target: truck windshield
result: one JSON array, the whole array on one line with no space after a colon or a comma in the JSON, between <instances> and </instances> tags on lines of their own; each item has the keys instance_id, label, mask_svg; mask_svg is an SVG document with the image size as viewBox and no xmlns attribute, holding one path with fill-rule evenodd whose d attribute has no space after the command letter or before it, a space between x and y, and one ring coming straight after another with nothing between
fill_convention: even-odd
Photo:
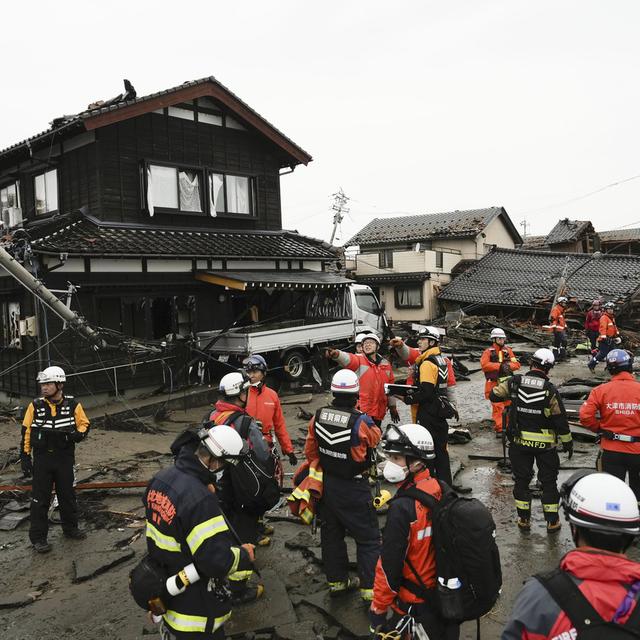
<instances>
[{"instance_id":1,"label":"truck windshield","mask_svg":"<svg viewBox=\"0 0 640 640\"><path fill-rule=\"evenodd\" d=\"M350 301L347 287L340 287L340 288L324 290L314 290L309 296L306 302L306 318L314 320L336 320L349 318L351 314Z\"/></svg>"},{"instance_id":2,"label":"truck windshield","mask_svg":"<svg viewBox=\"0 0 640 640\"><path fill-rule=\"evenodd\" d=\"M375 298L372 293L365 291L356 291L355 294L356 299L356 303L360 309L366 312L371 313L375 315L380 315L381 311L376 299Z\"/></svg>"}]
</instances>

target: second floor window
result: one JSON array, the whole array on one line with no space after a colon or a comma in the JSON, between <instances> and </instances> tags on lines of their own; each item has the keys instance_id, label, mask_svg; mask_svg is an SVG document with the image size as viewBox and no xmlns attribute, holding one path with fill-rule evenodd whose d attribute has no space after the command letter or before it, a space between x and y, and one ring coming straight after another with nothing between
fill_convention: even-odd
<instances>
[{"instance_id":1,"label":"second floor window","mask_svg":"<svg viewBox=\"0 0 640 640\"><path fill-rule=\"evenodd\" d=\"M173 209L186 212L203 212L202 203L201 177L199 171L156 165L149 165L149 207Z\"/></svg>"},{"instance_id":2,"label":"second floor window","mask_svg":"<svg viewBox=\"0 0 640 640\"><path fill-rule=\"evenodd\" d=\"M211 214L218 213L230 213L251 215L255 209L254 179L244 176L238 176L227 174L219 174L213 173L209 175L209 185L211 197Z\"/></svg>"},{"instance_id":3,"label":"second floor window","mask_svg":"<svg viewBox=\"0 0 640 640\"><path fill-rule=\"evenodd\" d=\"M393 268L393 250L389 249L379 251L379 268Z\"/></svg>"},{"instance_id":4,"label":"second floor window","mask_svg":"<svg viewBox=\"0 0 640 640\"><path fill-rule=\"evenodd\" d=\"M35 207L36 215L42 215L48 213L53 212L58 210L58 191L57 170L53 169L44 173L35 176L34 181Z\"/></svg>"}]
</instances>

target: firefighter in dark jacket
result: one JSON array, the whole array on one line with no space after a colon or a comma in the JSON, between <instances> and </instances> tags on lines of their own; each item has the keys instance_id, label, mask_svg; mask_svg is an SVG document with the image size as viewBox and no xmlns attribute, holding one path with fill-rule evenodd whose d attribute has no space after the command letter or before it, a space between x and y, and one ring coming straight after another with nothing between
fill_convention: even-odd
<instances>
[{"instance_id":1,"label":"firefighter in dark jacket","mask_svg":"<svg viewBox=\"0 0 640 640\"><path fill-rule=\"evenodd\" d=\"M265 465L271 456L269 447L258 424L246 411L249 390L251 383L245 372L234 372L226 375L220 380L219 387L222 398L216 402L214 411L210 414L209 419L213 424L220 425L224 424L233 427L247 444L255 453L258 460ZM260 538L260 520L264 514L245 508L238 504L233 492L232 484L227 479L222 485L219 498L233 526L244 542L256 544ZM251 602L261 597L264 591L264 585L249 583L253 573L249 571L235 574L230 581L234 605Z\"/></svg>"},{"instance_id":2,"label":"firefighter in dark jacket","mask_svg":"<svg viewBox=\"0 0 640 640\"><path fill-rule=\"evenodd\" d=\"M410 609L417 622L421 623L430 638L442 640L457 640L459 636L459 624L446 621L438 614L432 594L424 592L436 587L436 570L435 549L432 542L430 510L417 500L407 498L391 501L383 536L382 549L376 568L373 600L369 613L372 638L391 637L382 635L395 627L395 622ZM398 485L398 496L403 490L414 487L439 499L443 496L439 483L432 476L429 468L435 457L433 440L428 430L420 425L409 424L397 427L390 426L385 436L383 448L388 458L383 470L385 480Z\"/></svg>"},{"instance_id":3,"label":"firefighter in dark jacket","mask_svg":"<svg viewBox=\"0 0 640 640\"><path fill-rule=\"evenodd\" d=\"M584 426L600 435L601 455L599 461L599 469L624 480L628 473L630 486L640 502L640 384L633 374L633 356L623 349L614 349L606 355L606 368L611 374L611 380L593 389L585 403L580 407L580 422Z\"/></svg>"},{"instance_id":4,"label":"firefighter in dark jacket","mask_svg":"<svg viewBox=\"0 0 640 640\"><path fill-rule=\"evenodd\" d=\"M242 455L243 441L233 428L223 425L199 431L200 442L196 448L185 446L180 449L174 466L160 471L151 481L145 493L147 550L152 561L165 569L168 576L177 575L191 576L190 580L181 578L184 591L168 600L162 620L162 640L185 639L224 639L223 624L231 616L231 601L225 582L235 574L251 569L254 556L253 544L238 545L233 540L213 488L224 473L226 462ZM193 562L196 572L195 580L192 573L180 573Z\"/></svg>"},{"instance_id":5,"label":"firefighter in dark jacket","mask_svg":"<svg viewBox=\"0 0 640 640\"><path fill-rule=\"evenodd\" d=\"M624 637L636 637L640 629L640 611L638 607L638 586L640 582L640 565L624 556L634 538L640 533L640 517L636 500L632 491L623 481L608 474L583 470L575 473L562 485L562 504L565 515L570 524L572 537L577 548L567 553L560 562L559 570L542 576L543 581L534 578L527 581L517 598L510 618L502 634L502 640L569 640L583 637L583 632L593 638L613 638L615 624L628 625L636 632ZM548 579L552 588L557 591L555 598L544 584ZM611 624L599 628L599 617Z\"/></svg>"},{"instance_id":6,"label":"firefighter in dark jacket","mask_svg":"<svg viewBox=\"0 0 640 640\"><path fill-rule=\"evenodd\" d=\"M531 370L525 374L514 376L495 387L490 394L491 402L503 402L511 398L507 435L509 442L509 452L515 483L513 491L518 517L517 526L523 531L530 531L531 495L529 484L533 476L534 461L538 469L538 478L542 485L542 505L548 533L557 532L561 526L559 519L559 497L557 482L560 462L556 447L559 440L564 452L568 452L570 459L573 453L573 442L562 400L555 387L548 379L548 374L555 361L553 353L548 348L537 349L531 359Z\"/></svg>"},{"instance_id":7,"label":"firefighter in dark jacket","mask_svg":"<svg viewBox=\"0 0 640 640\"><path fill-rule=\"evenodd\" d=\"M316 468L319 463L322 470L323 494L318 506L321 525L322 558L331 596L337 596L359 587L361 598L369 603L373 596L374 571L380 548L380 531L367 476L373 460L373 451L381 439L381 431L370 417L355 409L360 388L358 377L353 371L342 369L333 376L331 386L333 401L331 405L318 409L310 422L305 445L305 456L311 467ZM346 530L355 539L357 550L358 579L350 579L348 573L349 563L345 538Z\"/></svg>"},{"instance_id":8,"label":"firefighter in dark jacket","mask_svg":"<svg viewBox=\"0 0 640 640\"><path fill-rule=\"evenodd\" d=\"M89 421L80 403L71 396L63 394L63 387L66 377L64 369L52 365L39 373L37 379L43 396L32 401L26 410L22 421L21 456L22 471L25 476L33 474L29 537L35 551L45 553L52 549L47 541L48 529L48 511L54 484L59 507L64 537L83 540L87 535L78 528L77 504L74 486L75 445L86 437L89 427ZM33 451L33 463L30 457Z\"/></svg>"},{"instance_id":9,"label":"firefighter in dark jacket","mask_svg":"<svg viewBox=\"0 0 640 640\"><path fill-rule=\"evenodd\" d=\"M451 486L452 482L450 463L447 447L448 437L448 424L446 419L440 416L440 404L438 396L447 396L448 380L448 367L446 358L442 356L439 345L441 337L439 331L434 327L425 327L418 332L418 344L421 354L416 360L414 366L414 382L417 386L417 390L405 396L406 404L418 404L417 417L417 422L428 429L433 439L435 454L435 470L438 478Z\"/></svg>"}]
</instances>

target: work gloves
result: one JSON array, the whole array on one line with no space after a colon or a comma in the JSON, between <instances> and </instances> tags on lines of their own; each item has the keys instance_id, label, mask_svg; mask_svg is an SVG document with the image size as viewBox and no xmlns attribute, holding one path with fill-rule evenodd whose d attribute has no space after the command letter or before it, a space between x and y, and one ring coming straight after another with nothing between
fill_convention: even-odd
<instances>
[{"instance_id":1,"label":"work gloves","mask_svg":"<svg viewBox=\"0 0 640 640\"><path fill-rule=\"evenodd\" d=\"M288 454L288 458L290 465L295 466L293 467L297 466L298 462L298 460L294 452L292 452Z\"/></svg>"},{"instance_id":2,"label":"work gloves","mask_svg":"<svg viewBox=\"0 0 640 640\"><path fill-rule=\"evenodd\" d=\"M339 349L329 348L325 350L325 356L329 359L335 359L337 358L339 354Z\"/></svg>"},{"instance_id":3,"label":"work gloves","mask_svg":"<svg viewBox=\"0 0 640 640\"><path fill-rule=\"evenodd\" d=\"M378 632L385 630L387 619L387 612L381 613L376 613L373 609L369 609L368 614L369 619L370 635L370 639L375 640L378 636Z\"/></svg>"},{"instance_id":4,"label":"work gloves","mask_svg":"<svg viewBox=\"0 0 640 640\"><path fill-rule=\"evenodd\" d=\"M32 460L30 454L23 452L20 455L20 461L22 473L24 478L28 478L32 476L33 472L33 467Z\"/></svg>"},{"instance_id":5,"label":"work gloves","mask_svg":"<svg viewBox=\"0 0 640 640\"><path fill-rule=\"evenodd\" d=\"M569 441L567 442L563 442L562 445L562 452L564 453L568 453L568 458L566 459L571 459L573 455L573 441Z\"/></svg>"},{"instance_id":6,"label":"work gloves","mask_svg":"<svg viewBox=\"0 0 640 640\"><path fill-rule=\"evenodd\" d=\"M85 432L80 432L76 430L69 434L69 438L71 442L76 443L77 443L81 442L84 438L86 434Z\"/></svg>"},{"instance_id":7,"label":"work gloves","mask_svg":"<svg viewBox=\"0 0 640 640\"><path fill-rule=\"evenodd\" d=\"M499 372L499 376L501 377L508 376L511 374L511 370L510 366L508 362L503 362L500 366Z\"/></svg>"},{"instance_id":8,"label":"work gloves","mask_svg":"<svg viewBox=\"0 0 640 640\"><path fill-rule=\"evenodd\" d=\"M389 409L390 416L393 423L398 423L400 422L400 418L399 413L396 406L390 406Z\"/></svg>"}]
</instances>

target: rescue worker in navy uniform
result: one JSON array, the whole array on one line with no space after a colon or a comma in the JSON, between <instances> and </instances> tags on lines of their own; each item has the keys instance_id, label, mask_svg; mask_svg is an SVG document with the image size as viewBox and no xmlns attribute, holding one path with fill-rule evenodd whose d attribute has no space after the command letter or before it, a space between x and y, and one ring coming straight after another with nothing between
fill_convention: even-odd
<instances>
[{"instance_id":1,"label":"rescue worker in navy uniform","mask_svg":"<svg viewBox=\"0 0 640 640\"><path fill-rule=\"evenodd\" d=\"M21 456L22 471L25 476L33 474L29 537L35 551L45 553L52 549L48 541L48 512L54 484L59 507L64 537L78 540L86 538L86 533L78 528L77 502L73 485L74 481L75 445L86 437L89 427L89 421L80 403L71 396L63 394L63 386L67 376L61 367L51 366L38 374L37 381L40 385L42 397L33 400L27 408L22 421ZM30 457L33 451L33 463Z\"/></svg>"},{"instance_id":2,"label":"rescue worker in navy uniform","mask_svg":"<svg viewBox=\"0 0 640 640\"><path fill-rule=\"evenodd\" d=\"M440 404L438 396L447 396L449 375L447 360L441 353L439 345L441 337L436 327L425 327L420 330L417 336L418 344L421 354L415 361L413 378L417 386L417 390L405 396L404 401L408 404L418 404L416 422L427 428L433 438L435 451L435 469L437 477L451 487L453 482L447 446L448 440L448 424L446 419L440 416Z\"/></svg>"},{"instance_id":3,"label":"rescue worker in navy uniform","mask_svg":"<svg viewBox=\"0 0 640 640\"><path fill-rule=\"evenodd\" d=\"M366 473L373 463L372 451L381 440L381 431L370 417L355 409L359 392L359 380L355 372L343 368L332 377L331 388L333 399L332 405L318 409L310 422L305 447L305 457L314 468L319 460L323 473L323 494L318 506L321 523L322 558L331 596L336 596L359 587L362 600L369 603L373 596L374 571L380 548L380 533L372 496ZM347 530L356 541L359 579L350 579L348 575L349 562L345 540Z\"/></svg>"},{"instance_id":4,"label":"rescue worker in navy uniform","mask_svg":"<svg viewBox=\"0 0 640 640\"><path fill-rule=\"evenodd\" d=\"M215 407L209 417L210 422L217 425L225 424L234 428L253 451L260 462L266 464L271 457L271 452L259 426L246 410L251 381L245 372L233 372L225 375L220 381L219 388L222 398L216 402ZM244 542L256 544L260 538L260 521L264 513L255 511L238 504L231 482L225 480L219 492L219 499L233 527ZM251 602L261 597L264 592L264 585L251 583L252 571L247 571L242 573L238 573L231 579L230 584L235 605Z\"/></svg>"},{"instance_id":5,"label":"rescue worker in navy uniform","mask_svg":"<svg viewBox=\"0 0 640 640\"><path fill-rule=\"evenodd\" d=\"M502 640L573 640L589 633L590 638L613 638L615 624L635 632L623 637L637 637L640 630L640 613L637 588L640 583L640 564L626 557L626 551L640 531L640 517L634 493L623 481L609 474L583 470L573 474L562 486L562 506L571 528L572 538L576 547L564 556L557 571L527 581L517 598L511 616L501 636ZM555 592L553 596L544 584L547 579ZM606 627L600 626L599 617L609 623Z\"/></svg>"},{"instance_id":6,"label":"rescue worker in navy uniform","mask_svg":"<svg viewBox=\"0 0 640 640\"><path fill-rule=\"evenodd\" d=\"M518 516L517 525L521 531L530 531L531 495L529 484L533 476L534 461L538 469L538 478L542 485L542 505L548 533L558 532L561 527L559 519L559 497L557 482L560 463L556 447L558 440L561 444L563 452L567 452L571 459L573 452L573 443L563 403L555 387L548 379L548 373L554 365L555 359L551 350L543 348L536 351L531 358L531 370L524 375L516 375L501 383L490 392L491 402L502 402L511 399L511 406L508 421L507 437L509 441L509 455L515 480L513 492Z\"/></svg>"},{"instance_id":7,"label":"rescue worker in navy uniform","mask_svg":"<svg viewBox=\"0 0 640 640\"><path fill-rule=\"evenodd\" d=\"M226 464L242 454L243 440L231 426L221 425L199 431L200 441L195 449L191 446L183 446L178 453L174 466L160 471L150 482L143 500L146 510L146 533L147 549L151 560L165 569L168 577L179 573L193 562L199 578L186 586L185 590L164 603L167 610L162 617L161 636L163 640L216 640L224 638L223 624L231 616L231 600L225 582L236 573L251 569L254 557L254 547L250 544L237 545L233 540L213 489L224 473Z\"/></svg>"},{"instance_id":8,"label":"rescue worker in navy uniform","mask_svg":"<svg viewBox=\"0 0 640 640\"><path fill-rule=\"evenodd\" d=\"M396 499L391 502L383 535L382 549L376 568L373 600L369 612L371 638L395 638L400 636L391 635L398 619L410 610L416 621L421 623L429 638L441 640L457 640L459 636L459 625L441 618L434 600L437 575L436 571L435 548L431 535L432 521L431 511L414 497L401 499ZM415 489L431 495L439 501L442 496L441 486L432 474L432 465L435 457L433 439L425 427L415 424L408 424L397 427L391 425L386 433L383 448L388 458L383 469L385 480L398 486L397 496L407 489Z\"/></svg>"}]
</instances>

